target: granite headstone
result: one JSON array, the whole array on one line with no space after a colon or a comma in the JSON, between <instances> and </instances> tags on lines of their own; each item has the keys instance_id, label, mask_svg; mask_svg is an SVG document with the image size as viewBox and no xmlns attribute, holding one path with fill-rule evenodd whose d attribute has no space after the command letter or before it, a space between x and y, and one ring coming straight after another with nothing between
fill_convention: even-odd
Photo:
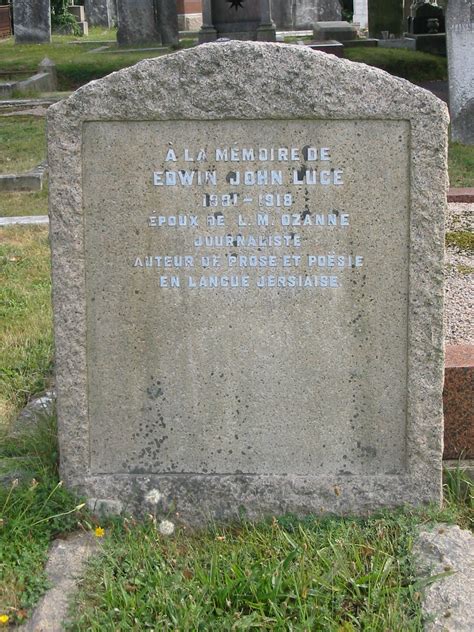
<instances>
[{"instance_id":1,"label":"granite headstone","mask_svg":"<svg viewBox=\"0 0 474 632\"><path fill-rule=\"evenodd\" d=\"M385 506L441 501L443 346L443 223L446 194L446 142L448 118L445 105L428 92L382 71L296 46L249 42L213 43L143 62L88 85L48 110L50 205L56 348L56 376L62 477L98 506L147 511L146 495L155 488L164 496L160 511L177 511L184 522L199 523L207 518L232 519L243 508L250 517L279 513L359 513Z\"/></svg>"}]
</instances>

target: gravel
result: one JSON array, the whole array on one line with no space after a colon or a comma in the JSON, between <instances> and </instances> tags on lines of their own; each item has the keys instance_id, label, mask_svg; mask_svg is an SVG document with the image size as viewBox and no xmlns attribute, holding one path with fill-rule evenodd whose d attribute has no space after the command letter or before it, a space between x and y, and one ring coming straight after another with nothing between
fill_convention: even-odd
<instances>
[{"instance_id":1,"label":"gravel","mask_svg":"<svg viewBox=\"0 0 474 632\"><path fill-rule=\"evenodd\" d=\"M447 247L445 261L445 344L474 344L474 259L473 255L462 251L455 247ZM474 203L453 203L448 205L448 213L446 225L446 232L474 230Z\"/></svg>"}]
</instances>

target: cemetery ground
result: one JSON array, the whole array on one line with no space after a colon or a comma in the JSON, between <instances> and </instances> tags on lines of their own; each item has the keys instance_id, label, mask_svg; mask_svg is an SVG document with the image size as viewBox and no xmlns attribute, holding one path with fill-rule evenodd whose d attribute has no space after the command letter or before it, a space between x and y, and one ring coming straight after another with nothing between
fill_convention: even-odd
<instances>
[{"instance_id":1,"label":"cemetery ground","mask_svg":"<svg viewBox=\"0 0 474 632\"><path fill-rule=\"evenodd\" d=\"M1 331L2 367L0 417L0 625L22 622L49 585L43 569L51 541L78 530L90 533L98 545L98 553L90 562L72 603L70 630L195 630L266 630L422 630L420 594L427 581L416 574L411 548L418 531L432 523L454 523L473 530L472 483L461 470L446 474L443 509L430 507L417 511L406 509L360 518L327 518L283 516L254 524L244 519L225 527L214 525L199 533L178 526L170 536L159 532L162 519L179 523L174 514L162 515L160 503L149 502L144 520L99 518L61 484L58 471L58 452L54 414L43 414L35 424L7 436L5 432L27 401L51 388L53 351L50 294L50 257L47 227L5 227L0 234L0 263L2 271ZM61 88L72 89L84 82L148 56L150 52L123 54L86 53L84 49L112 36L94 29L86 44L71 45L65 37L53 46L19 47L16 62L9 43L0 43L0 69L33 68L46 54L58 64ZM0 173L24 171L44 160L44 118L28 116L0 117ZM47 188L36 193L0 193L0 216L47 214ZM452 186L473 186L474 149L455 144L450 147L450 178ZM447 234L447 242L472 253L472 233L462 231ZM408 51L379 51L388 61L399 53L417 55ZM443 575L453 572L446 566Z\"/></svg>"}]
</instances>

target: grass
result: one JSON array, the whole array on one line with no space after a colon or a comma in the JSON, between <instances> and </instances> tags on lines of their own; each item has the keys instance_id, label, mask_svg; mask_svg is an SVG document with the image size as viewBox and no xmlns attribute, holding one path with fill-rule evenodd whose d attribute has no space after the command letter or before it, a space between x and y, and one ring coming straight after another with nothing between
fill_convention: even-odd
<instances>
[{"instance_id":1,"label":"grass","mask_svg":"<svg viewBox=\"0 0 474 632\"><path fill-rule=\"evenodd\" d=\"M48 188L46 183L42 191L28 193L26 192L4 192L0 193L0 217L26 216L33 215L48 215Z\"/></svg>"},{"instance_id":2,"label":"grass","mask_svg":"<svg viewBox=\"0 0 474 632\"><path fill-rule=\"evenodd\" d=\"M7 424L31 396L42 391L47 387L51 371L53 354L50 275L50 256L47 227L2 227L0 234L0 265L2 280L0 288L0 319L3 323L0 333L1 365L0 388L0 427Z\"/></svg>"},{"instance_id":3,"label":"grass","mask_svg":"<svg viewBox=\"0 0 474 632\"><path fill-rule=\"evenodd\" d=\"M387 49L375 47L349 47L345 49L345 57L350 60L363 63L380 68L395 76L407 79L415 83L438 80L447 80L447 65L446 58L421 52L401 49Z\"/></svg>"},{"instance_id":4,"label":"grass","mask_svg":"<svg viewBox=\"0 0 474 632\"><path fill-rule=\"evenodd\" d=\"M263 630L408 631L421 631L420 592L427 581L416 576L411 553L412 543L419 529L435 521L454 522L472 528L472 484L459 468L446 474L445 509L399 510L363 518L309 517L302 519L289 515L256 523L245 521L225 526L214 525L198 532L181 527L171 536L160 536L153 514L148 519L116 518L102 523L106 534L100 554L91 560L72 604L69 629L78 632L112 630ZM0 613L9 617L11 623L21 623L47 588L44 566L50 541L78 528L91 530L98 522L85 511L83 503L60 484L58 473L58 451L55 416L44 416L28 431L14 437L0 438L0 482L8 472L11 482L0 484Z\"/></svg>"},{"instance_id":5,"label":"grass","mask_svg":"<svg viewBox=\"0 0 474 632\"><path fill-rule=\"evenodd\" d=\"M89 36L79 39L72 36L54 36L51 45L15 45L13 38L8 38L0 42L0 69L13 72L26 69L34 71L41 60L46 56L53 60L57 66L59 84L61 90L73 90L87 82L104 76L109 73L131 65L145 58L156 57L171 51L168 50L156 51L117 52L121 50L113 43L107 52L94 53L89 51L99 47L99 41L115 40L115 31L96 28L90 30ZM447 77L446 59L438 56L408 50L354 47L345 49L345 56L349 59L381 68L397 76L403 77L415 82L443 79ZM180 47L188 47L195 44L195 40L182 40ZM81 44L71 44L75 41Z\"/></svg>"},{"instance_id":6,"label":"grass","mask_svg":"<svg viewBox=\"0 0 474 632\"><path fill-rule=\"evenodd\" d=\"M132 519L116 520L107 528L102 554L91 561L72 608L70 629L74 632L112 630L134 631L150 629L169 630L264 630L405 631L422 631L420 591L429 580L416 578L411 551L418 530L434 521L455 522L472 528L472 484L460 469L449 474L446 485L445 508L437 509L388 511L366 518L309 517L302 519L289 515L254 524L246 521L226 527L214 526L198 533L181 528L171 537L164 537L157 532L154 517L138 523Z\"/></svg>"},{"instance_id":7,"label":"grass","mask_svg":"<svg viewBox=\"0 0 474 632\"><path fill-rule=\"evenodd\" d=\"M73 495L63 487L59 480L57 465L58 452L54 417L40 418L35 429L15 439L0 435L0 550L0 614L9 617L9 623L20 623L27 617L29 608L35 604L48 586L44 570L48 548L52 539L60 535L78 528L78 521L85 517L81 505ZM1 480L7 473L11 474L9 483Z\"/></svg>"},{"instance_id":8,"label":"grass","mask_svg":"<svg viewBox=\"0 0 474 632\"><path fill-rule=\"evenodd\" d=\"M56 63L60 90L73 90L94 79L100 78L112 72L134 64L142 59L160 56L170 51L170 49L155 51L139 50L135 52L119 53L116 44L111 44L110 52L92 53L90 51L99 47L101 41L115 40L115 31L95 27L90 30L89 36L79 39L73 36L54 35L51 44L37 45L15 45L13 37L0 41L0 70L9 71L27 70L36 71L37 66L44 57L48 57ZM186 47L194 43L190 40L182 41L181 46ZM80 44L72 44L76 41L80 41Z\"/></svg>"},{"instance_id":9,"label":"grass","mask_svg":"<svg viewBox=\"0 0 474 632\"><path fill-rule=\"evenodd\" d=\"M448 232L445 239L447 246L455 247L464 252L468 254L474 254L474 233L470 231L457 231L455 232Z\"/></svg>"},{"instance_id":10,"label":"grass","mask_svg":"<svg viewBox=\"0 0 474 632\"><path fill-rule=\"evenodd\" d=\"M2 149L0 153L0 173L20 173L33 168L45 159L46 150L45 129L45 121L43 117L25 116L9 116L0 118L0 145Z\"/></svg>"},{"instance_id":11,"label":"grass","mask_svg":"<svg viewBox=\"0 0 474 632\"><path fill-rule=\"evenodd\" d=\"M455 187L474 187L474 146L462 145L461 143L450 143L449 154L449 168L450 186Z\"/></svg>"},{"instance_id":12,"label":"grass","mask_svg":"<svg viewBox=\"0 0 474 632\"><path fill-rule=\"evenodd\" d=\"M256 524L243 522L230 527L215 527L200 533L188 533L182 530L172 538L160 536L152 521L137 524L132 521L116 522L109 531L101 557L92 561L75 602L70 630L184 630L345 630L419 630L421 622L418 589L409 553L415 530L414 520L402 514L387 515L363 520L330 518L321 520L311 517L301 521L291 516Z\"/></svg>"}]
</instances>

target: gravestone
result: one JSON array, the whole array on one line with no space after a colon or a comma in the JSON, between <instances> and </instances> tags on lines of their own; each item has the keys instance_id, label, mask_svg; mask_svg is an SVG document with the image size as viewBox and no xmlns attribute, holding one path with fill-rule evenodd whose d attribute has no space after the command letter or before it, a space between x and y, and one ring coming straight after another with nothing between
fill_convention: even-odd
<instances>
[{"instance_id":1,"label":"gravestone","mask_svg":"<svg viewBox=\"0 0 474 632\"><path fill-rule=\"evenodd\" d=\"M13 14L15 42L19 44L23 43L27 44L32 43L49 43L51 40L51 17L50 0L35 0L35 3L28 0L15 0L13 4Z\"/></svg>"},{"instance_id":2,"label":"gravestone","mask_svg":"<svg viewBox=\"0 0 474 632\"><path fill-rule=\"evenodd\" d=\"M107 28L113 27L116 20L116 0L85 0L84 5L87 22L92 26L99 26Z\"/></svg>"},{"instance_id":3,"label":"gravestone","mask_svg":"<svg viewBox=\"0 0 474 632\"><path fill-rule=\"evenodd\" d=\"M341 6L338 0L293 0L291 3L286 0L271 0L271 12L272 18L278 29L312 29L315 22L322 20L326 21L331 20L339 20L341 17Z\"/></svg>"},{"instance_id":4,"label":"gravestone","mask_svg":"<svg viewBox=\"0 0 474 632\"><path fill-rule=\"evenodd\" d=\"M411 15L408 20L408 29L410 34L430 34L445 33L445 21L443 9L438 6L436 2L423 1L412 4Z\"/></svg>"},{"instance_id":5,"label":"gravestone","mask_svg":"<svg viewBox=\"0 0 474 632\"><path fill-rule=\"evenodd\" d=\"M117 19L118 23L117 40L120 45L133 45L145 43L156 43L166 45L176 45L178 41L178 29L177 8L175 0L117 0Z\"/></svg>"},{"instance_id":6,"label":"gravestone","mask_svg":"<svg viewBox=\"0 0 474 632\"><path fill-rule=\"evenodd\" d=\"M474 145L474 0L450 0L447 12L447 42L449 89L449 97L451 120L451 136L453 140L470 145Z\"/></svg>"},{"instance_id":7,"label":"gravestone","mask_svg":"<svg viewBox=\"0 0 474 632\"><path fill-rule=\"evenodd\" d=\"M368 29L368 0L354 0L353 5L354 10L353 17L353 22L359 24L362 29Z\"/></svg>"},{"instance_id":8,"label":"gravestone","mask_svg":"<svg viewBox=\"0 0 474 632\"><path fill-rule=\"evenodd\" d=\"M333 40L341 42L344 41L353 40L357 38L357 27L353 24L346 21L329 21L325 22L317 22L314 24L313 33L314 39L317 41Z\"/></svg>"},{"instance_id":9,"label":"gravestone","mask_svg":"<svg viewBox=\"0 0 474 632\"><path fill-rule=\"evenodd\" d=\"M178 20L177 5L176 0L161 0L158 4L159 13L158 14L158 19L160 26L161 37L163 45L168 46L176 46L179 42Z\"/></svg>"},{"instance_id":10,"label":"gravestone","mask_svg":"<svg viewBox=\"0 0 474 632\"><path fill-rule=\"evenodd\" d=\"M161 35L158 23L156 8L154 0L117 0L117 22L118 26L117 35L117 41L119 45L128 46L145 43L161 43Z\"/></svg>"},{"instance_id":11,"label":"gravestone","mask_svg":"<svg viewBox=\"0 0 474 632\"><path fill-rule=\"evenodd\" d=\"M220 38L244 40L275 41L276 37L275 23L272 22L270 0L202 0L203 24L199 33L199 39L200 43L210 42Z\"/></svg>"},{"instance_id":12,"label":"gravestone","mask_svg":"<svg viewBox=\"0 0 474 632\"><path fill-rule=\"evenodd\" d=\"M50 204L56 348L56 377L62 477L100 506L146 511L145 495L153 488L163 494L163 511L175 509L186 522L234 518L242 508L252 517L285 512L358 513L384 506L438 502L441 496L443 349L443 223L446 194L447 107L433 95L387 73L295 45L224 41L141 62L89 85L48 109Z\"/></svg>"},{"instance_id":13,"label":"gravestone","mask_svg":"<svg viewBox=\"0 0 474 632\"><path fill-rule=\"evenodd\" d=\"M372 37L380 38L382 33L386 31L391 34L398 35L403 31L403 6L401 0L368 0L368 16L369 32Z\"/></svg>"}]
</instances>

